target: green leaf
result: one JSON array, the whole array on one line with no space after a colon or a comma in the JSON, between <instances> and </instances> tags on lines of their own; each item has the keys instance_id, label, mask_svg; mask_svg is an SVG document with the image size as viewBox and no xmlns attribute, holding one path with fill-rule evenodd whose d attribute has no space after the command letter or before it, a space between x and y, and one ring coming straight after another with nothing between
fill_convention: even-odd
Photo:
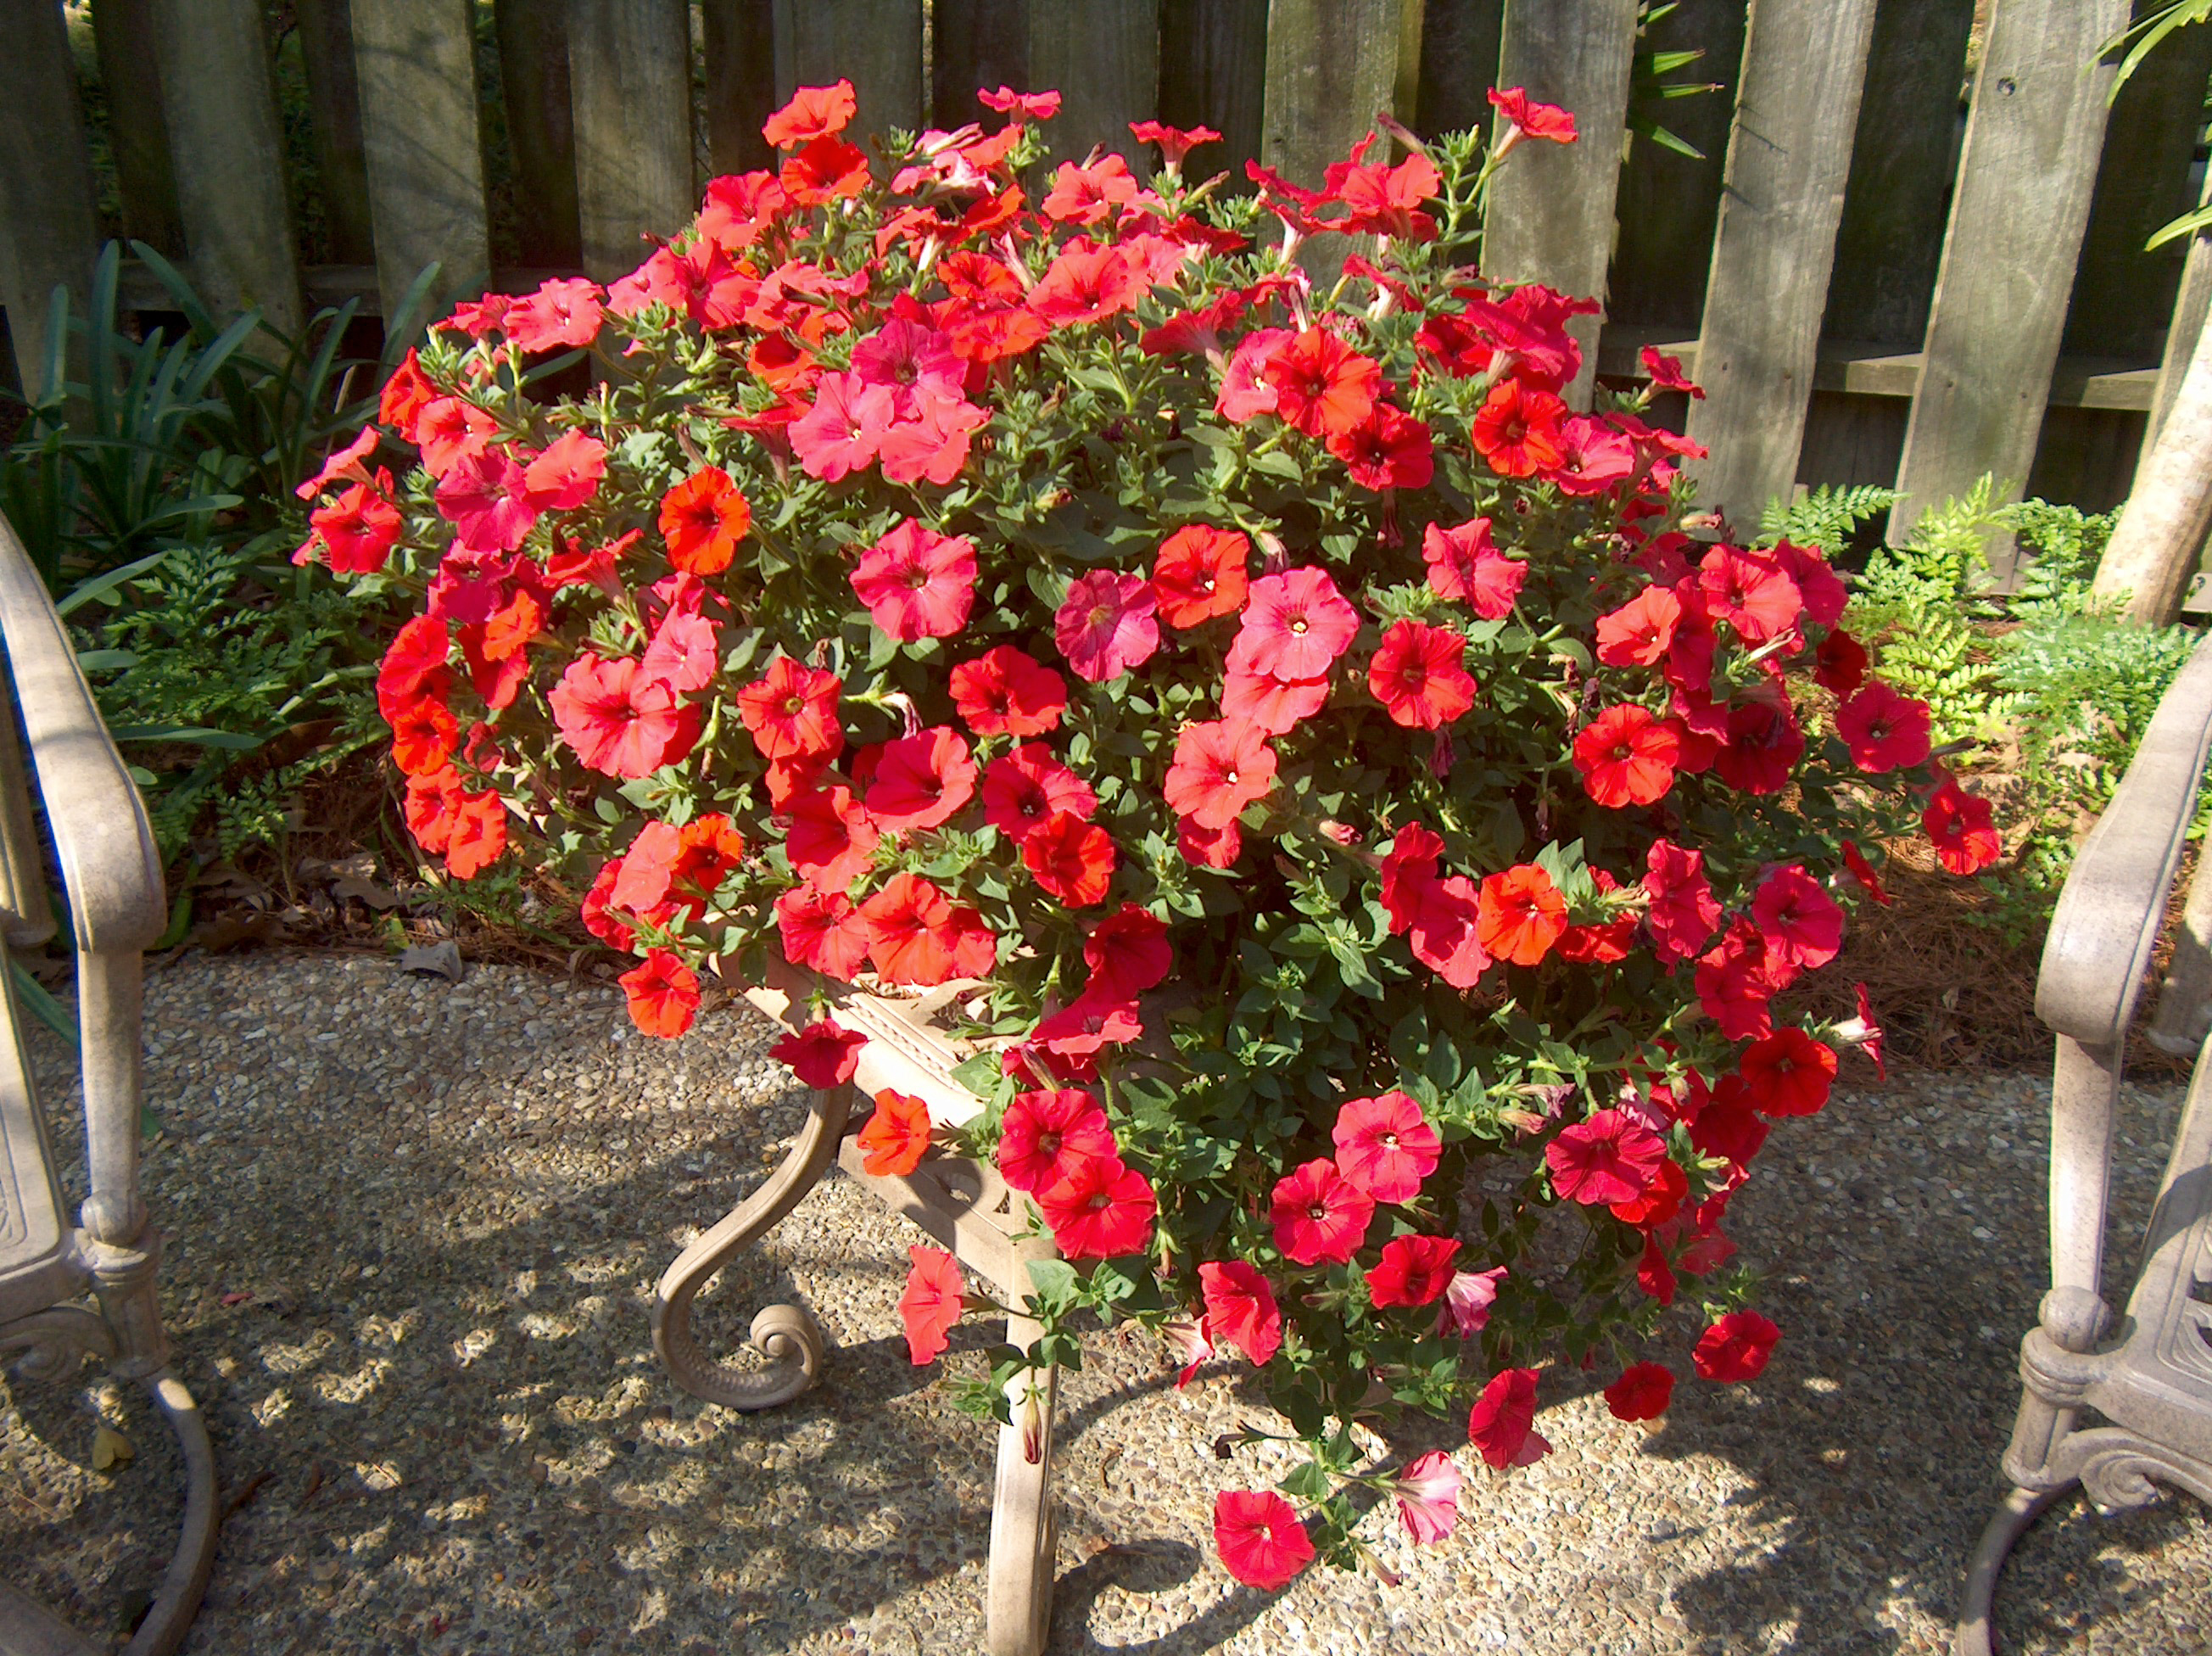
<instances>
[{"instance_id":1,"label":"green leaf","mask_svg":"<svg viewBox=\"0 0 2212 1656\"><path fill-rule=\"evenodd\" d=\"M1073 1266L1060 1258L1028 1261L1027 1271L1040 1299L1050 1306L1062 1306L1072 1300L1077 1292L1078 1278Z\"/></svg>"},{"instance_id":2,"label":"green leaf","mask_svg":"<svg viewBox=\"0 0 2212 1656\"><path fill-rule=\"evenodd\" d=\"M17 1000L41 1022L75 1048L81 1044L76 1022L71 1014L18 961L11 958L8 961L9 979Z\"/></svg>"},{"instance_id":3,"label":"green leaf","mask_svg":"<svg viewBox=\"0 0 2212 1656\"><path fill-rule=\"evenodd\" d=\"M1278 1486L1285 1494L1309 1501L1317 1501L1326 1499L1331 1492L1332 1483L1327 1470L1317 1462L1307 1461L1280 1480Z\"/></svg>"}]
</instances>

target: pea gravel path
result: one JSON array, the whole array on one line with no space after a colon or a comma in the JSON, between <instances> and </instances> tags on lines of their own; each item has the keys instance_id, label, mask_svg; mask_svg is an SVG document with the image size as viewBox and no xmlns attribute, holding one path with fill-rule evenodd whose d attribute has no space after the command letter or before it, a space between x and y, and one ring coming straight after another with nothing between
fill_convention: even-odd
<instances>
[{"instance_id":1,"label":"pea gravel path","mask_svg":"<svg viewBox=\"0 0 2212 1656\"><path fill-rule=\"evenodd\" d=\"M761 1177L803 1107L747 1011L720 1012L678 1044L635 1038L612 989L487 967L456 987L363 955L182 958L149 979L147 1069L162 1134L148 1155L149 1193L170 1235L166 1294L180 1370L206 1406L234 1510L189 1652L301 1656L307 1653L969 1653L979 1647L992 1440L906 1361L895 1306L910 1234L835 1174L708 1306L708 1333L727 1342L757 1304L797 1289L836 1345L826 1384L787 1410L749 1418L700 1404L663 1379L646 1331L649 1286L672 1251ZM2014 1345L2039 1295L2045 1088L2033 1077L1899 1081L1778 1131L1731 1229L1771 1274L1764 1299L1786 1337L1759 1381L1724 1390L1686 1383L1661 1430L1613 1422L1583 1376L1546 1376L1547 1460L1508 1476L1475 1467L1459 1537L1418 1553L1390 1528L1377 1549L1404 1584L1316 1572L1274 1598L1235 1587L1212 1559L1206 1515L1222 1482L1261 1483L1268 1462L1216 1463L1213 1440L1256 1414L1225 1369L1179 1391L1149 1342L1100 1336L1066 1390L1057 1652L1417 1653L1940 1652L2014 1396ZM155 1579L173 1522L173 1465L157 1424L113 1387L0 1390L0 1575L96 1631ZM2066 1504L2025 1543L2000 1603L2008 1650L2183 1653L2212 1646L2212 1520L2185 1497L2112 1521ZM2133 1093L2124 1125L2128 1224L2137 1226L2179 1097L2169 1087ZM75 1154L66 1054L41 1033L37 1055L62 1138ZM138 1446L137 1459L104 1474L90 1469L100 1417ZM988 1332L961 1330L951 1366L973 1370Z\"/></svg>"}]
</instances>

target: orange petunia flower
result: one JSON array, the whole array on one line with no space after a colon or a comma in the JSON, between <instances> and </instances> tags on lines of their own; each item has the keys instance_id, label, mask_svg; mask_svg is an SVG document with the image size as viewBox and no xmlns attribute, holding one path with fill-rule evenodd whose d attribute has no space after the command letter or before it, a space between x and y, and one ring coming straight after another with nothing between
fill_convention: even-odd
<instances>
[{"instance_id":1,"label":"orange petunia flower","mask_svg":"<svg viewBox=\"0 0 2212 1656\"><path fill-rule=\"evenodd\" d=\"M905 1175L915 1170L929 1145L931 1125L927 1107L921 1099L888 1089L876 1095L876 1108L857 1137L864 1153L864 1170L872 1176Z\"/></svg>"},{"instance_id":2,"label":"orange petunia flower","mask_svg":"<svg viewBox=\"0 0 2212 1656\"><path fill-rule=\"evenodd\" d=\"M738 542L750 528L751 513L749 502L722 469L710 466L672 487L664 496L657 523L668 548L670 562L678 571L703 576L720 573L732 563Z\"/></svg>"},{"instance_id":3,"label":"orange petunia flower","mask_svg":"<svg viewBox=\"0 0 2212 1656\"><path fill-rule=\"evenodd\" d=\"M1526 863L1485 878L1480 890L1476 934L1481 947L1492 955L1524 965L1538 965L1566 929L1566 904L1548 874L1540 867Z\"/></svg>"},{"instance_id":4,"label":"orange petunia flower","mask_svg":"<svg viewBox=\"0 0 2212 1656\"><path fill-rule=\"evenodd\" d=\"M1285 422L1315 437L1344 437L1362 423L1374 409L1382 378L1379 363L1357 352L1326 328L1313 326L1278 347L1268 358L1262 376L1276 393L1276 411Z\"/></svg>"}]
</instances>

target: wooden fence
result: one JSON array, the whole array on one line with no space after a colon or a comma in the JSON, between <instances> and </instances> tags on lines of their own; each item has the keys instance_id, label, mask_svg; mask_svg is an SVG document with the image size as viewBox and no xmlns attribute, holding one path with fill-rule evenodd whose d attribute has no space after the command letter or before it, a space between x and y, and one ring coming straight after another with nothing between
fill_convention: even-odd
<instances>
[{"instance_id":1,"label":"wooden fence","mask_svg":"<svg viewBox=\"0 0 2212 1656\"><path fill-rule=\"evenodd\" d=\"M2183 30L2106 108L2112 73L2095 49L2129 21L2129 0L1687 0L1648 27L1631 0L89 0L104 125L99 169L89 160L68 23L59 0L4 0L0 15L0 288L20 363L34 363L52 284L82 284L99 238L121 228L181 254L209 297L295 325L306 305L356 294L375 313L435 259L456 292L574 269L611 278L692 210L705 176L765 163L760 120L797 85L851 78L866 130L967 120L978 85L1061 88L1059 150L1132 147L1125 123L1149 114L1225 133L1201 158L1238 170L1254 157L1310 182L1386 109L1431 132L1489 120L1486 88L1516 84L1574 112L1583 136L1572 148L1534 144L1501 173L1488 226L1486 273L1607 295L1605 319L1587 323L1588 372L1632 380L1643 343L1680 355L1711 395L1674 412L1711 450L1705 497L1745 521L1795 482L1894 482L1907 496L1892 529L1983 474L2094 507L2118 500L2212 292L2204 251L2141 251L2149 231L2191 204L2212 28ZM1711 95L1658 100L1650 53L1701 46ZM1697 161L1631 131L1652 117L1705 153Z\"/></svg>"}]
</instances>

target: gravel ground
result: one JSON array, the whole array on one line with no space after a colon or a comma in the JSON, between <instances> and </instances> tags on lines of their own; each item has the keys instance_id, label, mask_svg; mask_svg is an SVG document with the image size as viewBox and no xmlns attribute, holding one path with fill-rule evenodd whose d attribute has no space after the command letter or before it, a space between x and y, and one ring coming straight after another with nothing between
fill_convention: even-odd
<instances>
[{"instance_id":1,"label":"gravel ground","mask_svg":"<svg viewBox=\"0 0 2212 1656\"><path fill-rule=\"evenodd\" d=\"M647 1335L650 1285L669 1257L761 1178L804 1111L749 1011L720 1013L679 1044L634 1038L614 990L487 967L455 987L365 956L183 958L149 981L149 1197L169 1236L164 1292L180 1372L206 1407L234 1510L191 1653L969 1653L979 1647L993 1440L905 1358L896 1307L909 1233L836 1173L703 1306L704 1332L726 1349L757 1304L799 1294L835 1345L825 1384L787 1409L747 1417L699 1403L662 1378ZM1778 1130L1732 1219L1786 1337L1759 1382L1723 1389L1687 1383L1656 1432L1613 1422L1583 1377L1547 1375L1540 1425L1557 1452L1510 1475L1474 1467L1459 1537L1417 1553L1390 1525L1376 1548L1403 1583L1315 1572L1277 1597L1236 1587L1212 1558L1206 1518L1217 1487L1261 1484L1268 1462L1216 1463L1212 1440L1261 1413L1224 1369L1179 1391L1151 1342L1101 1336L1064 1388L1056 1652L1728 1653L1945 1651L1964 1558L1997 1491L1995 1468L2016 1397L2014 1348L2040 1292L2045 1086L2033 1077L1905 1080ZM23 1385L0 1398L0 1574L96 1632L155 1580L175 1519L174 1459L134 1393ZM2212 1519L2184 1496L2108 1521L2073 1500L2023 1542L1999 1602L2008 1650L2179 1653L2212 1646ZM2179 1098L2170 1087L2130 1094L2120 1222L2138 1229ZM67 1055L41 1033L36 1056L71 1154ZM103 1474L90 1465L100 1419L138 1446L135 1460ZM947 1366L973 1371L990 1331L969 1326Z\"/></svg>"}]
</instances>

